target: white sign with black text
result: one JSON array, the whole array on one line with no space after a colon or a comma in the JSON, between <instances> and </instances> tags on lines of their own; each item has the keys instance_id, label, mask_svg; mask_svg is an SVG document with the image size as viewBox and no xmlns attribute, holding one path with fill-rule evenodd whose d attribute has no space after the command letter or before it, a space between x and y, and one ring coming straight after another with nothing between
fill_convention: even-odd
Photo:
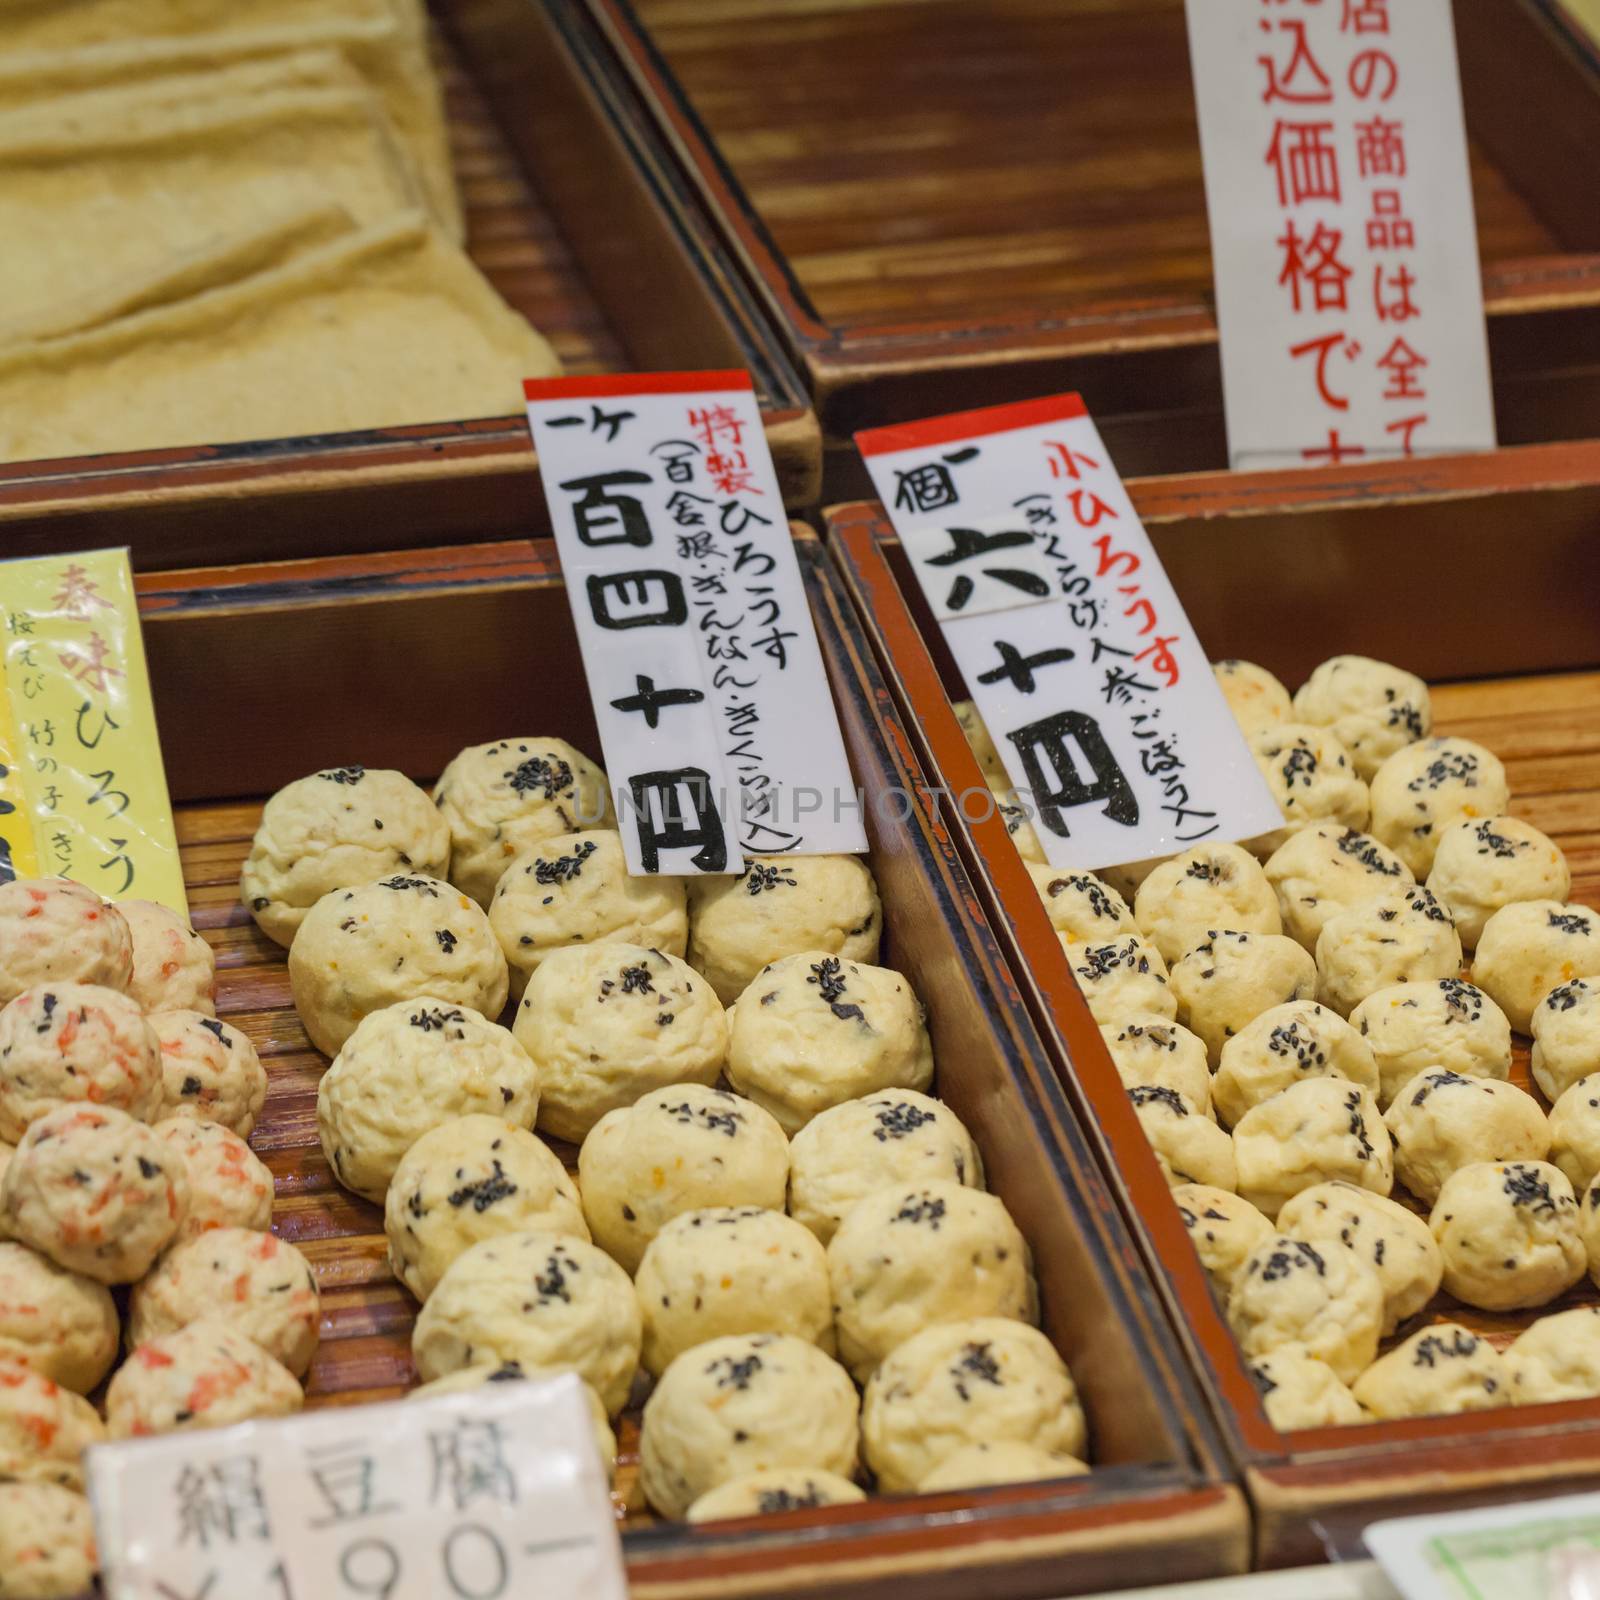
<instances>
[{"instance_id":1,"label":"white sign with black text","mask_svg":"<svg viewBox=\"0 0 1600 1600\"><path fill-rule=\"evenodd\" d=\"M299 1417L92 1447L87 1455L90 1487L107 1600L516 1600L529 1595L582 1595L587 1600L626 1600L627 1590L612 1505L580 1379L567 1375L417 1400L320 1411Z\"/></svg>"},{"instance_id":2,"label":"white sign with black text","mask_svg":"<svg viewBox=\"0 0 1600 1600\"><path fill-rule=\"evenodd\" d=\"M867 848L863 823L756 399L744 372L528 380L524 393L631 874L737 873L744 854L860 853Z\"/></svg>"},{"instance_id":3,"label":"white sign with black text","mask_svg":"<svg viewBox=\"0 0 1600 1600\"><path fill-rule=\"evenodd\" d=\"M1088 870L1180 851L1206 840L1239 840L1281 825L1281 815L1216 684L1210 665L1079 396L1063 395L862 432L855 439L961 672L1053 867Z\"/></svg>"},{"instance_id":4,"label":"white sign with black text","mask_svg":"<svg viewBox=\"0 0 1600 1600\"><path fill-rule=\"evenodd\" d=\"M1307 466L1494 448L1496 443L1474 211L1450 0L1186 0L1207 197L1230 457L1234 468Z\"/></svg>"}]
</instances>

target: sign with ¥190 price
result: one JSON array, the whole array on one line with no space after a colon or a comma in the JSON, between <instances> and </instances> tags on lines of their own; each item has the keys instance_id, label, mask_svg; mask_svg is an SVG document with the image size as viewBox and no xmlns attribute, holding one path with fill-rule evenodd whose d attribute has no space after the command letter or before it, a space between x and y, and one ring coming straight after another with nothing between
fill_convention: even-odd
<instances>
[{"instance_id":1,"label":"sign with \u00a5190 price","mask_svg":"<svg viewBox=\"0 0 1600 1600\"><path fill-rule=\"evenodd\" d=\"M88 1454L89 1485L108 1600L515 1600L544 1595L626 1600L627 1590L609 1493L580 1380L569 1375L401 1402L324 1410L299 1417L92 1447Z\"/></svg>"},{"instance_id":2,"label":"sign with \u00a5190 price","mask_svg":"<svg viewBox=\"0 0 1600 1600\"><path fill-rule=\"evenodd\" d=\"M860 432L855 439L926 597L1052 867L1089 870L1184 850L1202 842L1249 838L1281 824L1281 814L1217 685L1211 667L1080 397L1068 394Z\"/></svg>"},{"instance_id":3,"label":"sign with \u00a5190 price","mask_svg":"<svg viewBox=\"0 0 1600 1600\"><path fill-rule=\"evenodd\" d=\"M1495 448L1496 439L1468 151L1449 0L1186 0L1208 209L1230 459L1235 468L1303 467Z\"/></svg>"},{"instance_id":4,"label":"sign with \u00a5190 price","mask_svg":"<svg viewBox=\"0 0 1600 1600\"><path fill-rule=\"evenodd\" d=\"M523 387L630 874L739 872L744 854L859 853L867 848L859 795L853 782L750 377L740 371L528 380Z\"/></svg>"}]
</instances>

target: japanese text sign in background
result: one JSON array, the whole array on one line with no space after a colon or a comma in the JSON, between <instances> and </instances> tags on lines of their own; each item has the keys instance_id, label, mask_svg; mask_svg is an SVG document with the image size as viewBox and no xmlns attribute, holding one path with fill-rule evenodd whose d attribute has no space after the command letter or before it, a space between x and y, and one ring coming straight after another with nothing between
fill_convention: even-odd
<instances>
[{"instance_id":1,"label":"japanese text sign in background","mask_svg":"<svg viewBox=\"0 0 1600 1600\"><path fill-rule=\"evenodd\" d=\"M65 875L112 899L154 899L187 916L187 907L126 550L104 550L0 563L0 849L0 880L33 875Z\"/></svg>"},{"instance_id":2,"label":"japanese text sign in background","mask_svg":"<svg viewBox=\"0 0 1600 1600\"><path fill-rule=\"evenodd\" d=\"M627 1592L609 1495L579 1379L564 1376L415 1401L328 1410L299 1417L90 1449L90 1489L109 1600L517 1600L537 1596L624 1600Z\"/></svg>"},{"instance_id":3,"label":"japanese text sign in background","mask_svg":"<svg viewBox=\"0 0 1600 1600\"><path fill-rule=\"evenodd\" d=\"M1494 448L1495 438L1478 253L1450 0L1186 0L1205 174L1230 455L1235 468L1296 466Z\"/></svg>"},{"instance_id":4,"label":"japanese text sign in background","mask_svg":"<svg viewBox=\"0 0 1600 1600\"><path fill-rule=\"evenodd\" d=\"M867 849L863 824L758 407L746 373L722 372L528 381L525 386L529 415L630 873L736 873L745 854L850 853Z\"/></svg>"},{"instance_id":5,"label":"japanese text sign in background","mask_svg":"<svg viewBox=\"0 0 1600 1600\"><path fill-rule=\"evenodd\" d=\"M1216 684L1210 666L1080 398L1066 395L860 433L856 440L958 666L1053 866L1090 870L1178 851L1199 843L1251 837L1281 824L1281 815Z\"/></svg>"}]
</instances>

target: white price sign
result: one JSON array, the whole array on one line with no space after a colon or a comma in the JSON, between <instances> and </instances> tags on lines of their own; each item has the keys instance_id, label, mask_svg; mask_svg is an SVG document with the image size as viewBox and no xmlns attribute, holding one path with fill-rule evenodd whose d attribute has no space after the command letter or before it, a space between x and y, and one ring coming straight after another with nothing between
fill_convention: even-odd
<instances>
[{"instance_id":1,"label":"white price sign","mask_svg":"<svg viewBox=\"0 0 1600 1600\"><path fill-rule=\"evenodd\" d=\"M90 1489L108 1600L520 1600L527 1595L582 1595L587 1600L626 1600L627 1590L610 1498L580 1380L567 1376L411 1401L321 1411L301 1417L90 1448Z\"/></svg>"},{"instance_id":2,"label":"white price sign","mask_svg":"<svg viewBox=\"0 0 1600 1600\"><path fill-rule=\"evenodd\" d=\"M958 665L1053 867L1092 869L1184 850L1202 841L1247 838L1281 824L1281 815L1227 706L1199 643L1079 396L1064 395L859 433L855 439Z\"/></svg>"},{"instance_id":3,"label":"white price sign","mask_svg":"<svg viewBox=\"0 0 1600 1600\"><path fill-rule=\"evenodd\" d=\"M1450 0L1186 0L1206 186L1230 455L1234 468L1304 466L1493 448L1496 444L1474 214Z\"/></svg>"},{"instance_id":4,"label":"white price sign","mask_svg":"<svg viewBox=\"0 0 1600 1600\"><path fill-rule=\"evenodd\" d=\"M524 393L631 874L738 872L744 854L860 853L867 849L864 828L781 497L748 374L722 372L528 380Z\"/></svg>"}]
</instances>

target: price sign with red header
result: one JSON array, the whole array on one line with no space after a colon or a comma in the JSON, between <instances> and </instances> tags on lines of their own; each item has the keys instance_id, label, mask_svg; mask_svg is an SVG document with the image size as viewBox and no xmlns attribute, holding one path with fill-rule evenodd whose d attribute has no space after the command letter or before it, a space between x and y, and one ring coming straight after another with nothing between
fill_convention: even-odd
<instances>
[{"instance_id":1,"label":"price sign with red header","mask_svg":"<svg viewBox=\"0 0 1600 1600\"><path fill-rule=\"evenodd\" d=\"M747 373L717 372L528 380L527 407L631 874L739 872L743 854L850 853L867 849L863 822L755 397Z\"/></svg>"},{"instance_id":2,"label":"price sign with red header","mask_svg":"<svg viewBox=\"0 0 1600 1600\"><path fill-rule=\"evenodd\" d=\"M1209 216L1230 456L1236 469L1307 466L1494 448L1496 442L1472 194L1450 0L1186 0Z\"/></svg>"},{"instance_id":3,"label":"price sign with red header","mask_svg":"<svg viewBox=\"0 0 1600 1600\"><path fill-rule=\"evenodd\" d=\"M1215 682L1209 663L1079 396L1068 394L863 432L855 438L930 605L1053 867L1089 870L1178 851L1203 841L1251 837L1281 824L1281 815Z\"/></svg>"}]
</instances>

